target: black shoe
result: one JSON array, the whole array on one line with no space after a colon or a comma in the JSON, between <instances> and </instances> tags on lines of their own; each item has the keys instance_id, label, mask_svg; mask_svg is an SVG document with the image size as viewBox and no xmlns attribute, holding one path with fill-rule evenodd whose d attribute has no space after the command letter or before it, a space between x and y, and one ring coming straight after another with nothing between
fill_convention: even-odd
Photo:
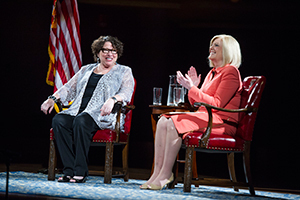
<instances>
[{"instance_id":1,"label":"black shoe","mask_svg":"<svg viewBox=\"0 0 300 200\"><path fill-rule=\"evenodd\" d=\"M71 176L63 176L58 178L58 182L69 182L71 180Z\"/></svg>"},{"instance_id":2,"label":"black shoe","mask_svg":"<svg viewBox=\"0 0 300 200\"><path fill-rule=\"evenodd\" d=\"M87 176L85 176L81 179L77 179L73 177L74 178L71 178L69 182L72 183L85 183L87 179Z\"/></svg>"}]
</instances>

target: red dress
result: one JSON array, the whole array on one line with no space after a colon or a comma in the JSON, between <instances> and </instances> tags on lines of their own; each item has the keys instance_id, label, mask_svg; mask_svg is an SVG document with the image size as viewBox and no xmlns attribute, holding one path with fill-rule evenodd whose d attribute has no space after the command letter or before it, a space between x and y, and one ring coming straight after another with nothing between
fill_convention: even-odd
<instances>
[{"instance_id":1,"label":"red dress","mask_svg":"<svg viewBox=\"0 0 300 200\"><path fill-rule=\"evenodd\" d=\"M225 65L224 67L220 67L215 70L215 74L212 79L212 70L208 73L200 89L194 86L189 90L188 95L189 100L192 106L196 102L202 102L207 103L211 105L228 109L238 109L240 105L242 85L241 77L239 71L235 66L229 65ZM206 109L202 106L196 112L192 112L183 114L167 115L163 115L168 118L171 117L179 134L183 134L190 131L204 130L207 126L208 122L208 115ZM236 123L238 122L238 113L227 113L220 111L212 110L213 120L213 127L212 131L215 133L233 135L236 133L236 127L227 123L224 123L223 119L224 120Z\"/></svg>"}]
</instances>

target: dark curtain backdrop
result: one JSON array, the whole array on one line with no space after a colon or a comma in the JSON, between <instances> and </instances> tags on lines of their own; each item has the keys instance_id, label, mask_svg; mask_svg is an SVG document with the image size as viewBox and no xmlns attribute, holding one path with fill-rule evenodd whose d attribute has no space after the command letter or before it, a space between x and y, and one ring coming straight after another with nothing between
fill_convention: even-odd
<instances>
[{"instance_id":1,"label":"dark curtain backdrop","mask_svg":"<svg viewBox=\"0 0 300 200\"><path fill-rule=\"evenodd\" d=\"M167 103L168 75L173 74L178 70L185 72L193 65L204 78L209 70L207 62L209 40L215 35L223 33L232 35L239 41L242 51L243 61L240 71L243 78L252 75L264 75L268 79L261 103L255 127L251 153L253 178L256 186L276 187L298 189L297 182L300 178L297 163L299 159L299 131L296 126L299 119L297 112L299 89L299 67L298 63L299 35L299 24L296 20L296 2L288 1L279 2L267 1L240 1L236 2L214 1L204 1L198 4L192 1L172 1L181 7L171 8L160 8L137 6L125 6L92 4L82 1L78 3L81 27L83 65L93 62L90 46L93 40L102 35L116 36L125 43L123 56L118 60L119 63L130 66L137 81L137 87L130 142L129 167L134 168L151 168L153 156L153 137L151 126L149 106L152 102L152 87L163 87L163 104ZM52 5L52 0L36 1L32 0L26 1L11 0L1 2L1 32L1 100L2 110L0 149L6 149L19 153L22 157L14 158L13 163L41 163L47 168L49 141L49 131L53 114L46 116L40 111L40 105L54 89L45 83L49 60L47 52ZM197 154L199 174L227 177L226 155ZM104 165L104 149L90 149L91 164ZM121 166L120 156L115 154L115 165ZM243 172L238 170L238 176L243 178ZM237 161L241 162L242 157L237 156ZM237 167L241 167L241 163L236 162Z\"/></svg>"}]
</instances>

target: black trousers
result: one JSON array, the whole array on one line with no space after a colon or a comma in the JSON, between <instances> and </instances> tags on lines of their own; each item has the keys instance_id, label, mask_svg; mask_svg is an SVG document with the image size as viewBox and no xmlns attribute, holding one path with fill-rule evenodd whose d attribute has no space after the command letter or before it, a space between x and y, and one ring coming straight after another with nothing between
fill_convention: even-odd
<instances>
[{"instance_id":1,"label":"black trousers","mask_svg":"<svg viewBox=\"0 0 300 200\"><path fill-rule=\"evenodd\" d=\"M65 176L88 176L88 154L92 139L94 135L99 128L90 115L86 113L81 113L76 116L72 116L65 114L59 114L55 115L52 121L52 125L57 146L63 165L64 165L63 172Z\"/></svg>"}]
</instances>

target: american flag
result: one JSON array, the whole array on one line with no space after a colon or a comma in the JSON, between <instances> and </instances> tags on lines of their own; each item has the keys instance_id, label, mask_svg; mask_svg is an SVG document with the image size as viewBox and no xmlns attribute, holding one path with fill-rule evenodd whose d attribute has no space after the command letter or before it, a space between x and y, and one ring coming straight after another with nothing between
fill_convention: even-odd
<instances>
[{"instance_id":1,"label":"american flag","mask_svg":"<svg viewBox=\"0 0 300 200\"><path fill-rule=\"evenodd\" d=\"M77 2L77 0L54 0L51 21L49 43L48 49L48 53L50 58L48 71L46 81L48 85L54 86L54 92L62 86L80 69L82 64L81 41L79 26L80 23Z\"/></svg>"}]
</instances>

